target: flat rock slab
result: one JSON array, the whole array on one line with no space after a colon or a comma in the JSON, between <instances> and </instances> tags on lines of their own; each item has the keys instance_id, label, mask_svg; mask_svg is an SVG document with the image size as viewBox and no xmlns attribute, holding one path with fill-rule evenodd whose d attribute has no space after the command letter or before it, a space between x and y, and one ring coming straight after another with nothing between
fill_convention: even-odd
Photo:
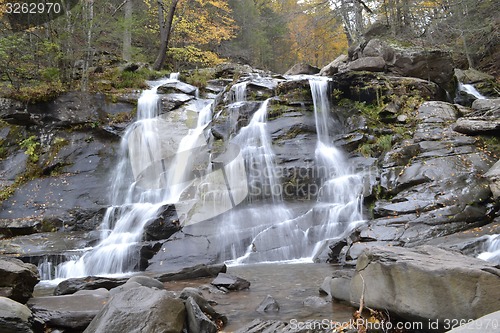
<instances>
[{"instance_id":1,"label":"flat rock slab","mask_svg":"<svg viewBox=\"0 0 500 333\"><path fill-rule=\"evenodd\" d=\"M30 299L27 305L36 316L45 322L49 326L77 330L82 330L86 328L92 320L99 312L108 301L109 297L109 292L103 288L98 290L78 292L72 295L53 296L37 297Z\"/></svg>"},{"instance_id":2,"label":"flat rock slab","mask_svg":"<svg viewBox=\"0 0 500 333\"><path fill-rule=\"evenodd\" d=\"M492 312L497 311L500 307L499 287L500 283L500 267L478 259L462 255L458 252L446 250L431 246L422 246L410 249L406 248L385 246L370 247L358 257L356 272L350 284L350 300L354 305L360 301L364 283L365 294L364 298L366 307L386 309L408 320L439 320L442 324L445 320L454 319L475 319Z\"/></svg>"}]
</instances>

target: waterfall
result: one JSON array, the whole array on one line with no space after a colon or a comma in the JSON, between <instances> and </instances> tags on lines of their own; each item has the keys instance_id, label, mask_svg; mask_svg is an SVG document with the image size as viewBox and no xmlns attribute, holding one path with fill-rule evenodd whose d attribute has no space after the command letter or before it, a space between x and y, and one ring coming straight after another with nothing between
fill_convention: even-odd
<instances>
[{"instance_id":1,"label":"waterfall","mask_svg":"<svg viewBox=\"0 0 500 333\"><path fill-rule=\"evenodd\" d=\"M248 125L242 128L232 142L238 144L245 160L248 180L250 200L271 198L276 205L283 201L278 175L276 174L275 157L274 153L272 149L271 139L267 130L267 111L270 99L262 102L262 104L252 117Z\"/></svg>"},{"instance_id":2,"label":"waterfall","mask_svg":"<svg viewBox=\"0 0 500 333\"><path fill-rule=\"evenodd\" d=\"M458 86L458 90L466 93L473 96L477 99L486 99L486 97L481 94L472 84L466 84L459 82Z\"/></svg>"},{"instance_id":3,"label":"waterfall","mask_svg":"<svg viewBox=\"0 0 500 333\"><path fill-rule=\"evenodd\" d=\"M238 83L234 84L231 88L232 96L231 100L233 101L231 102L242 102L246 100L246 95L247 81L245 81Z\"/></svg>"},{"instance_id":4,"label":"waterfall","mask_svg":"<svg viewBox=\"0 0 500 333\"><path fill-rule=\"evenodd\" d=\"M478 255L478 258L484 260L492 262L496 264L500 264L500 234L493 234L495 235L490 235L487 240L484 244L484 252Z\"/></svg>"},{"instance_id":5,"label":"waterfall","mask_svg":"<svg viewBox=\"0 0 500 333\"><path fill-rule=\"evenodd\" d=\"M240 264L256 262L289 261L311 261L321 252L331 239L342 237L362 220L362 201L363 179L362 175L350 172L350 166L343 153L333 145L330 130L336 124L329 114L331 110L327 95L328 82L323 80L311 80L310 84L313 97L317 134L316 167L323 182L317 194L317 201L312 209L306 213L294 218L283 202L281 194L282 187L279 181L279 174L274 163L271 139L266 127L266 118L269 101L264 102L246 127L242 128L233 141L241 145L246 161L251 200L253 190L263 191L267 194L256 198L262 202L273 202L268 206L258 208L265 211L265 215L261 213L261 220L265 217L271 219L263 223L255 222L254 236L244 255L227 263L232 264ZM252 216L253 210L249 209L246 215Z\"/></svg>"},{"instance_id":6,"label":"waterfall","mask_svg":"<svg viewBox=\"0 0 500 333\"><path fill-rule=\"evenodd\" d=\"M112 180L111 193L112 206L107 209L101 224L101 240L97 246L83 254L80 258L63 263L57 268L56 278L65 278L91 275L116 274L123 273L137 269L139 260L139 248L145 225L157 218L160 211L164 206L177 202L188 180L188 174L192 169L192 155L190 150L205 143L201 134L211 116L211 104L200 111L197 128L193 129L181 140L176 154L169 166L165 166L160 135L160 100L156 90L162 85L178 78L174 75L168 79L157 82L151 89L143 91L138 101L137 114L137 121L128 128L121 142L120 159ZM145 182L147 186L137 186L145 170L153 181Z\"/></svg>"},{"instance_id":7,"label":"waterfall","mask_svg":"<svg viewBox=\"0 0 500 333\"><path fill-rule=\"evenodd\" d=\"M324 216L325 222L321 227L324 240L341 236L363 220L362 211L362 204L363 178L361 174L351 172L351 168L342 151L337 148L332 144L331 129L336 127L330 116L331 109L328 96L328 79L309 79L314 107L314 111L317 133L317 143L315 152L317 168L317 173L322 176L322 185L319 190L317 198L318 203L315 209L320 216ZM321 247L321 242L316 245L315 252L319 251Z\"/></svg>"}]
</instances>

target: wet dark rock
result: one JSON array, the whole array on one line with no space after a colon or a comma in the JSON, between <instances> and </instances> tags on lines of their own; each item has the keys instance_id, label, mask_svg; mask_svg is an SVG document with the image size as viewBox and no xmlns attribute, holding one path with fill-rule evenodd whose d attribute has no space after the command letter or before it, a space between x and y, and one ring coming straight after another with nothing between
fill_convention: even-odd
<instances>
[{"instance_id":1,"label":"wet dark rock","mask_svg":"<svg viewBox=\"0 0 500 333\"><path fill-rule=\"evenodd\" d=\"M301 104L302 103L312 103L312 97L310 91L310 86L308 80L294 80L292 81L285 81L279 84L276 89L276 93L279 98L283 101L289 105L293 105L295 103Z\"/></svg>"},{"instance_id":2,"label":"wet dark rock","mask_svg":"<svg viewBox=\"0 0 500 333\"><path fill-rule=\"evenodd\" d=\"M36 266L22 262L21 260L15 258L1 257L0 260L0 276L2 277L0 280L0 296L7 297L21 303L25 303L32 295L35 286L39 281L39 274Z\"/></svg>"},{"instance_id":3,"label":"wet dark rock","mask_svg":"<svg viewBox=\"0 0 500 333\"><path fill-rule=\"evenodd\" d=\"M12 195L1 203L0 220L11 220L16 219L28 221L34 220L41 221L61 221L55 229L68 231L87 229L94 230L101 214L101 210L108 201L108 191L103 190L109 183L109 174L115 158L115 151L119 146L116 138L103 137L92 132L78 131L53 131L53 137L59 137L59 146L51 144L40 146L47 150L39 155L39 165L41 169L54 169L46 177L36 178L21 184Z\"/></svg>"},{"instance_id":4,"label":"wet dark rock","mask_svg":"<svg viewBox=\"0 0 500 333\"><path fill-rule=\"evenodd\" d=\"M54 291L54 296L72 294L78 291L83 290L94 290L102 288L109 290L116 287L121 285L127 282L129 280L126 278L114 278L96 277L91 276L83 278L73 278L67 279L58 284Z\"/></svg>"},{"instance_id":5,"label":"wet dark rock","mask_svg":"<svg viewBox=\"0 0 500 333\"><path fill-rule=\"evenodd\" d=\"M280 308L279 304L271 295L267 295L264 300L260 303L256 310L258 312L262 313L266 313L279 312Z\"/></svg>"},{"instance_id":6,"label":"wet dark rock","mask_svg":"<svg viewBox=\"0 0 500 333\"><path fill-rule=\"evenodd\" d=\"M250 282L244 279L225 273L219 273L217 277L210 283L213 285L219 287L223 287L229 290L233 290L237 291L239 290L248 289L250 286Z\"/></svg>"},{"instance_id":7,"label":"wet dark rock","mask_svg":"<svg viewBox=\"0 0 500 333\"><path fill-rule=\"evenodd\" d=\"M184 302L186 307L187 321L187 328L188 332L197 333L214 333L218 331L217 325L211 320L204 313L193 298L194 297L188 297Z\"/></svg>"},{"instance_id":8,"label":"wet dark rock","mask_svg":"<svg viewBox=\"0 0 500 333\"><path fill-rule=\"evenodd\" d=\"M174 204L165 206L157 213L157 218L147 223L144 228L145 240L161 240L168 239L172 235L181 229L175 206Z\"/></svg>"},{"instance_id":9,"label":"wet dark rock","mask_svg":"<svg viewBox=\"0 0 500 333\"><path fill-rule=\"evenodd\" d=\"M96 315L97 315L108 301L110 296L108 291L104 289L88 290L79 291L72 295L35 297L30 299L27 305L35 315L43 321L48 327L68 330L81 331L85 329Z\"/></svg>"},{"instance_id":10,"label":"wet dark rock","mask_svg":"<svg viewBox=\"0 0 500 333\"><path fill-rule=\"evenodd\" d=\"M475 258L464 256L457 252L441 249L431 246L425 246L408 249L399 247L377 246L367 249L358 259L355 274L350 284L350 294L348 299L353 305L358 303L363 289L365 306L380 309L385 309L400 316L408 321L421 320L443 320L447 318L475 319L498 309L500 300L496 296L496 291L500 274L499 268L494 265ZM342 291L338 294L338 289L332 288L333 298L343 298L347 295Z\"/></svg>"},{"instance_id":11,"label":"wet dark rock","mask_svg":"<svg viewBox=\"0 0 500 333\"><path fill-rule=\"evenodd\" d=\"M158 290L142 286L131 289L115 294L94 318L85 331L86 333L95 332L147 332L159 331L167 333L179 333L183 330L186 313L186 309L182 300L172 297L166 290Z\"/></svg>"},{"instance_id":12,"label":"wet dark rock","mask_svg":"<svg viewBox=\"0 0 500 333\"><path fill-rule=\"evenodd\" d=\"M426 242L426 244L436 246L444 249L448 249L456 251L468 256L476 257L485 250L484 246L489 235L500 234L500 217L498 217L490 223L481 227L478 227L471 230L467 230L449 235L432 239Z\"/></svg>"},{"instance_id":13,"label":"wet dark rock","mask_svg":"<svg viewBox=\"0 0 500 333\"><path fill-rule=\"evenodd\" d=\"M293 66L283 74L286 75L292 75L307 74L312 75L316 74L320 72L320 69L318 68L305 63L298 63Z\"/></svg>"},{"instance_id":14,"label":"wet dark rock","mask_svg":"<svg viewBox=\"0 0 500 333\"><path fill-rule=\"evenodd\" d=\"M33 314L27 306L5 297L0 297L0 332L5 333L24 333L43 332L41 323L37 319L33 317Z\"/></svg>"},{"instance_id":15,"label":"wet dark rock","mask_svg":"<svg viewBox=\"0 0 500 333\"><path fill-rule=\"evenodd\" d=\"M230 135L234 134L240 129L248 124L252 116L259 108L262 103L254 101L250 101L248 102L241 102L230 104L223 110L222 116L214 120L211 131L215 138L225 140L229 139Z\"/></svg>"},{"instance_id":16,"label":"wet dark rock","mask_svg":"<svg viewBox=\"0 0 500 333\"><path fill-rule=\"evenodd\" d=\"M217 254L213 248L211 241L208 236L194 236L181 231L175 234L162 244L159 250L149 261L148 271L157 272L163 272L175 274L179 273L184 269L188 270L184 273L193 272L193 266L196 273L197 269L213 265L217 263ZM187 230L185 226L184 231Z\"/></svg>"}]
</instances>

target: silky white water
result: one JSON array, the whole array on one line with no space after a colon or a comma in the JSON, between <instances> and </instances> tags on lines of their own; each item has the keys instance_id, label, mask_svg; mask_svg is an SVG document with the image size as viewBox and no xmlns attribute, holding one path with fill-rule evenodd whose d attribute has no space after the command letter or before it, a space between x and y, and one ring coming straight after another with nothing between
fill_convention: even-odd
<instances>
[{"instance_id":1,"label":"silky white water","mask_svg":"<svg viewBox=\"0 0 500 333\"><path fill-rule=\"evenodd\" d=\"M460 90L458 91L463 91L470 95L474 96L477 99L486 99L486 97L481 94L472 84L467 84L459 83L458 89Z\"/></svg>"},{"instance_id":2,"label":"silky white water","mask_svg":"<svg viewBox=\"0 0 500 333\"><path fill-rule=\"evenodd\" d=\"M484 244L484 252L480 253L477 258L497 264L500 264L500 234L493 234L495 235L490 235L487 240Z\"/></svg>"},{"instance_id":3,"label":"silky white water","mask_svg":"<svg viewBox=\"0 0 500 333\"><path fill-rule=\"evenodd\" d=\"M121 143L121 157L112 180L111 193L112 206L107 209L101 225L101 240L97 246L83 254L79 259L69 261L60 265L57 270L56 277L61 278L77 277L91 275L107 275L127 272L138 268L139 256L139 243L142 239L145 225L158 217L159 211L166 205L177 202L188 181L188 174L192 167L192 155L188 152L195 147L205 144L201 134L211 116L211 104L201 110L197 127L193 129L181 140L177 153L169 166L165 166L159 127L160 117L159 118L160 103L157 88L170 81L177 80L174 76L156 83L152 88L143 92L138 100L137 121L128 128ZM138 187L136 181L145 170L157 181L156 185L149 182L147 187Z\"/></svg>"},{"instance_id":4,"label":"silky white water","mask_svg":"<svg viewBox=\"0 0 500 333\"><path fill-rule=\"evenodd\" d=\"M325 220L320 229L324 239L316 244L313 255L320 251L322 247L329 239L340 237L363 221L362 209L363 197L363 175L353 172L343 152L334 146L332 142L332 132L339 127L330 115L331 109L328 96L328 79L309 79L314 106L314 110L318 140L315 152L317 166L320 173L325 175L317 197L318 203L315 210L325 216Z\"/></svg>"},{"instance_id":5,"label":"silky white water","mask_svg":"<svg viewBox=\"0 0 500 333\"><path fill-rule=\"evenodd\" d=\"M242 128L233 141L241 145L244 152L248 175L251 199L272 203L261 208L263 215L272 217L268 224L256 222L253 230L254 236L244 255L227 263L231 265L258 262L287 261L312 261L330 239L341 237L359 223L363 222L362 211L362 201L363 179L362 175L350 172L350 166L343 153L333 145L330 130L334 122L330 115L331 109L327 94L328 81L322 80L311 80L310 84L314 105L314 112L317 132L316 165L317 172L322 173L322 184L317 195L317 202L313 209L302 215L294 218L282 199L282 188L275 165L271 139L266 126L266 117L270 99L264 102L246 127ZM250 214L259 208L248 208Z\"/></svg>"}]
</instances>

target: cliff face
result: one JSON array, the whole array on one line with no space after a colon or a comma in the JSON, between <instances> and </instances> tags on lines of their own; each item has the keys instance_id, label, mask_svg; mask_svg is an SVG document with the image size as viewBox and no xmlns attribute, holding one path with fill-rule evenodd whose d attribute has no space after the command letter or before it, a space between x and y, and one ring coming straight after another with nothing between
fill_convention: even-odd
<instances>
[{"instance_id":1,"label":"cliff face","mask_svg":"<svg viewBox=\"0 0 500 333\"><path fill-rule=\"evenodd\" d=\"M482 177L496 161L494 154L496 129L463 134L455 131L466 120L471 121L478 117L489 117L486 122L498 121L498 102L474 111L445 101L449 72L433 73L432 68L448 58L435 53L424 61L432 64L416 77L404 76L404 69L413 66L413 75L421 62L415 53L392 51L382 44L369 43L362 49L323 68L320 74L329 76L330 117L334 120L332 142L345 152L352 168L364 176L364 217L367 221L342 240L333 242L317 254L317 259L353 263L366 246L384 244L409 246L490 223L496 216L498 208L489 187L490 180ZM4 239L0 241L0 252L37 260L45 254L65 254L68 250L94 245L105 208L109 205L110 174L114 172L122 132L134 117L136 96L125 96L112 103L100 95L74 93L63 95L51 103L25 106L11 100L1 99L1 194L0 229ZM316 203L317 193L310 190L321 185L321 176L314 161L317 137L311 93L307 79L287 78L243 67L225 65L224 70L214 71L216 78L209 82L201 97L216 100L207 145L210 153L219 154L269 97L267 124L281 185L293 190L284 192L284 198L293 208L295 216L302 216L295 232L304 232L306 223L323 217L307 212ZM161 269L161 262L177 262L180 266L219 262L232 250L216 242L220 227L229 217L228 213L210 220L205 228L187 226L169 239L145 243L142 269L149 264L151 269ZM173 151L186 131L193 126L197 116L190 105L197 102L196 91L185 85L160 88L163 118L170 119L163 135L171 138L169 148ZM245 82L245 100L235 104L233 85ZM362 65L360 60L379 56L385 64L380 69ZM247 230L237 235L249 246L254 236ZM191 250L189 259L181 258L187 245ZM419 78L431 73L437 77L435 81ZM267 252L284 243L255 250ZM155 254L159 248L170 249ZM478 143L489 143L486 149ZM467 135L487 135L480 138ZM250 219L259 220L258 214Z\"/></svg>"}]
</instances>

